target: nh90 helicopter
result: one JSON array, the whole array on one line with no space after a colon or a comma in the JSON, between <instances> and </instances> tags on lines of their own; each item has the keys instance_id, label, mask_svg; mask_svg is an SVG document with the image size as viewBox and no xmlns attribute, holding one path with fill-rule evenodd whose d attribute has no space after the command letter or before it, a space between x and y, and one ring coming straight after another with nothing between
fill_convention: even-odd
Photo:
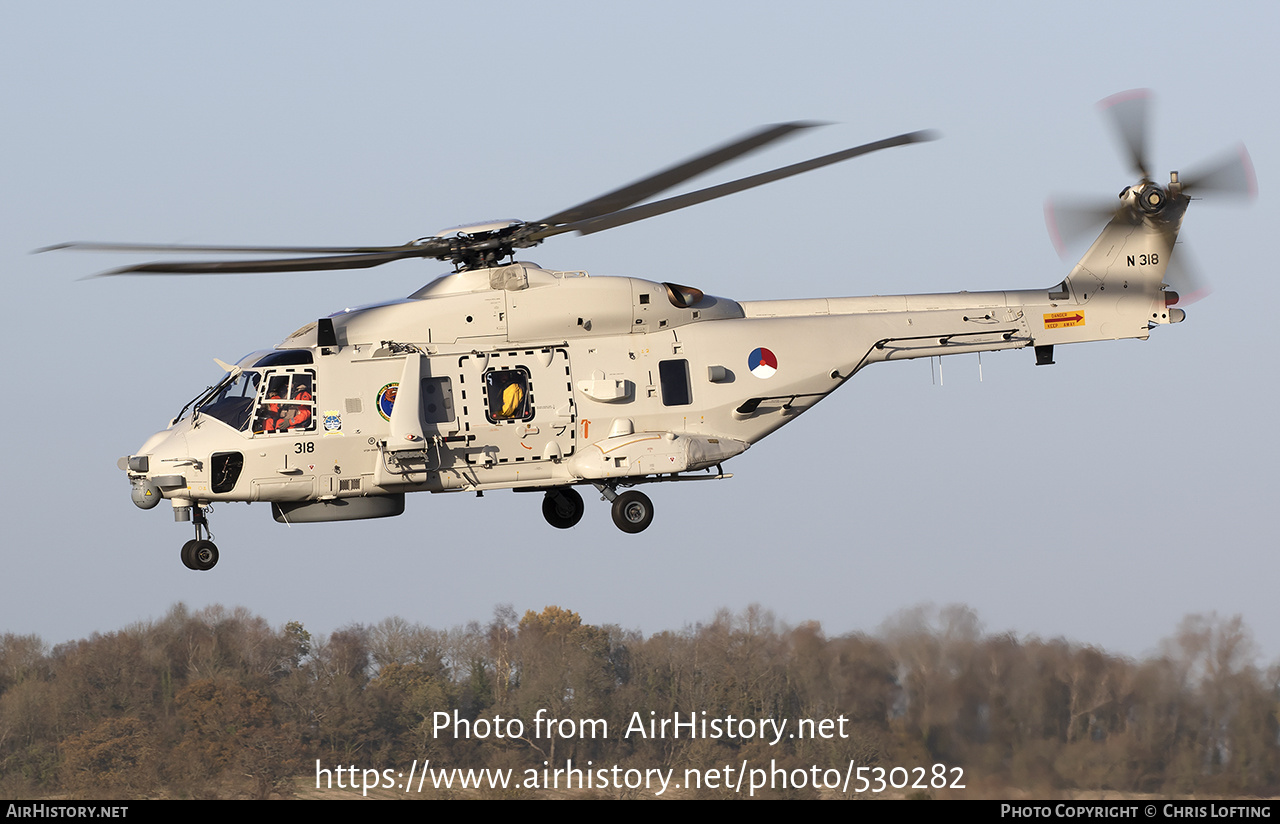
<instances>
[{"instance_id":1,"label":"nh90 helicopter","mask_svg":"<svg viewBox=\"0 0 1280 824\"><path fill-rule=\"evenodd\" d=\"M1184 319L1168 275L1175 239L1192 192L1248 192L1253 186L1246 156L1163 186L1150 179L1143 149L1146 95L1131 93L1111 99L1110 108L1140 179L1107 205L1077 213L1107 225L1063 281L1048 289L739 302L680 284L543 269L514 255L562 232L593 233L693 205L871 152L933 138L928 132L909 133L676 197L643 204L661 191L808 127L805 122L770 126L618 190L533 222L508 220L458 227L396 247L215 247L74 243L49 248L295 255L285 259L140 264L103 274L263 273L366 268L412 257L451 261L456 268L403 299L352 309L307 323L276 346L223 366L226 377L188 403L168 425L121 462L137 506L148 510L168 498L178 521L192 521L196 536L182 547L181 560L190 569L208 570L219 560L205 513L215 501L270 502L275 520L290 524L399 516L408 492L513 490L543 493L542 513L553 527L572 528L585 512L577 486L593 486L611 504L614 523L626 533L647 529L655 512L648 495L631 488L645 483L728 478L721 465L810 408L871 363L1031 347L1038 365L1051 363L1056 344L1147 337L1152 328Z\"/></svg>"}]
</instances>

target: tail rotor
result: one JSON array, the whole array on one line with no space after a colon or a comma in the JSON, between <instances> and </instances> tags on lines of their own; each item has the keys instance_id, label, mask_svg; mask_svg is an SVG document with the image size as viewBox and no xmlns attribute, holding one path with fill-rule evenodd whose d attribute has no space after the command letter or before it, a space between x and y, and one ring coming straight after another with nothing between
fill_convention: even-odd
<instances>
[{"instance_id":1,"label":"tail rotor","mask_svg":"<svg viewBox=\"0 0 1280 824\"><path fill-rule=\"evenodd\" d=\"M1083 240L1096 237L1105 225L1133 208L1134 202L1147 213L1156 214L1170 198L1185 204L1189 200L1204 198L1215 200L1250 200L1257 195L1257 185L1251 160L1243 144L1201 164L1184 175L1171 171L1169 183L1163 187L1153 181L1150 173L1148 129L1151 92L1143 88L1115 94L1099 102L1098 106L1107 116L1119 140L1122 153L1140 181L1121 192L1119 200L1109 199L1050 198L1045 205L1046 226L1056 251L1066 260ZM1165 279L1180 306L1186 306L1206 296L1211 291L1182 243L1178 243L1174 252L1170 254ZM1135 189L1140 196L1136 199L1129 196Z\"/></svg>"}]
</instances>

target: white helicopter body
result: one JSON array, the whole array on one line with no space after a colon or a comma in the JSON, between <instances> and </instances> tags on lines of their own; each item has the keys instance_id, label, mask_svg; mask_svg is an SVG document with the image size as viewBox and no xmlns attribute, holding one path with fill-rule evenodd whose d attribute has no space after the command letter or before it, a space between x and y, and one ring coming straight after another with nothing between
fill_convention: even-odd
<instances>
[{"instance_id":1,"label":"white helicopter body","mask_svg":"<svg viewBox=\"0 0 1280 824\"><path fill-rule=\"evenodd\" d=\"M194 522L197 537L182 547L182 561L192 569L210 569L219 559L204 513L215 501L271 502L275 520L288 523L335 521L400 515L407 492L477 492L502 489L542 492L545 519L560 529L577 525L585 506L575 486L592 486L613 503L613 520L625 532L643 531L654 517L650 498L631 487L647 483L728 478L721 466L813 406L872 363L1031 347L1039 364L1052 363L1055 345L1148 336L1153 328L1184 319L1165 277L1189 199L1175 172L1164 188L1148 180L1140 149L1121 124L1143 178L1105 208L1106 227L1061 284L1043 289L739 302L676 284L546 269L514 259L514 251L565 231L591 232L669 211L870 151L927 138L913 133L654 204L627 208L652 193L808 125L790 124L771 128L541 222L499 221L456 229L399 247L237 249L157 247L180 251L324 252L326 257L228 263L146 264L112 272L193 273L363 268L406 257L452 258L457 268L404 299L343 311L305 325L274 348L246 356L133 454L121 459L137 505L147 510L168 499L178 520ZM82 248L151 249L156 247L68 244Z\"/></svg>"}]
</instances>

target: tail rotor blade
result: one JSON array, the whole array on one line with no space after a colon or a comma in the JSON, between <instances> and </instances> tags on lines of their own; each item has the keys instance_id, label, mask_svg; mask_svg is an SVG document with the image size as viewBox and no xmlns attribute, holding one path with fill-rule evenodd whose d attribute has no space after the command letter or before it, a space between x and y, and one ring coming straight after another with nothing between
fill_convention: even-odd
<instances>
[{"instance_id":1,"label":"tail rotor blade","mask_svg":"<svg viewBox=\"0 0 1280 824\"><path fill-rule=\"evenodd\" d=\"M1251 159L1243 143L1232 150L1209 162L1203 168L1194 170L1182 176L1182 184L1184 192L1198 196L1207 194L1249 199L1257 196L1257 184Z\"/></svg>"},{"instance_id":2,"label":"tail rotor blade","mask_svg":"<svg viewBox=\"0 0 1280 824\"><path fill-rule=\"evenodd\" d=\"M1152 179L1147 170L1147 110L1151 101L1151 91L1146 88L1134 88L1134 90L1113 95L1099 102L1098 106L1109 115L1135 171L1145 180Z\"/></svg>"},{"instance_id":3,"label":"tail rotor blade","mask_svg":"<svg viewBox=\"0 0 1280 824\"><path fill-rule=\"evenodd\" d=\"M1147 131L1148 111L1151 93L1148 89L1137 89L1113 95L1099 102L1098 106L1109 115L1123 144L1132 166L1141 176L1143 180L1150 180L1147 158Z\"/></svg>"},{"instance_id":4,"label":"tail rotor blade","mask_svg":"<svg viewBox=\"0 0 1280 824\"><path fill-rule=\"evenodd\" d=\"M1178 242L1170 256L1164 279L1170 288L1179 295L1176 306L1183 307L1196 303L1211 294L1212 288L1193 259L1184 243Z\"/></svg>"},{"instance_id":5,"label":"tail rotor blade","mask_svg":"<svg viewBox=\"0 0 1280 824\"><path fill-rule=\"evenodd\" d=\"M1045 202L1045 219L1050 238L1060 257L1066 258L1070 250L1084 239L1096 236L1101 229L1115 214L1117 208L1110 203L1094 199L1090 200L1072 201L1051 198Z\"/></svg>"}]
</instances>

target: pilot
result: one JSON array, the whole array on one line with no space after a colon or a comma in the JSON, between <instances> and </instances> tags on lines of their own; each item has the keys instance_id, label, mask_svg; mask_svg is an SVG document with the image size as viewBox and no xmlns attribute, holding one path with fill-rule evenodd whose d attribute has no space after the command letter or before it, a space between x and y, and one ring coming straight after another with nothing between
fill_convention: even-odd
<instances>
[{"instance_id":1,"label":"pilot","mask_svg":"<svg viewBox=\"0 0 1280 824\"><path fill-rule=\"evenodd\" d=\"M290 405L291 416L287 424L281 428L303 429L308 428L312 413L309 405ZM314 399L306 383L300 383L295 386L291 399L298 401L309 402Z\"/></svg>"},{"instance_id":2,"label":"pilot","mask_svg":"<svg viewBox=\"0 0 1280 824\"><path fill-rule=\"evenodd\" d=\"M268 395L268 403L260 414L258 423L254 431L268 433L276 431L278 426L282 423L280 416L280 406L278 402L281 397L280 392L273 390Z\"/></svg>"}]
</instances>

